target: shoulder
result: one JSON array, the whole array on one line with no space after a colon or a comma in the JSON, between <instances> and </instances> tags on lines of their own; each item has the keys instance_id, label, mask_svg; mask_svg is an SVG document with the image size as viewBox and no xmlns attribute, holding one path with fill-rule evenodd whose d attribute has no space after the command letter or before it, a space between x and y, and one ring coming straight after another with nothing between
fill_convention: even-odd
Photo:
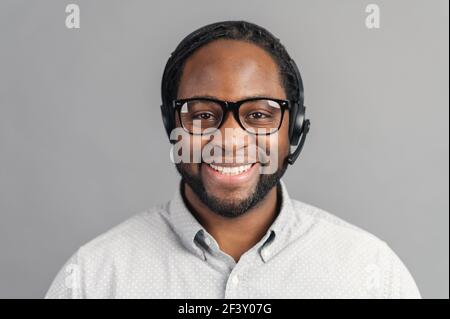
<instances>
[{"instance_id":1,"label":"shoulder","mask_svg":"<svg viewBox=\"0 0 450 319\"><path fill-rule=\"evenodd\" d=\"M83 298L88 295L95 296L108 297L108 293L114 290L110 286L114 285L110 278L126 278L126 273L135 267L139 267L139 263L147 263L156 262L170 247L174 241L171 237L175 236L168 223L165 216L165 205L159 205L142 212L137 213L128 219L84 244L73 254L61 269L54 280L46 296L48 298Z\"/></svg>"},{"instance_id":2,"label":"shoulder","mask_svg":"<svg viewBox=\"0 0 450 319\"><path fill-rule=\"evenodd\" d=\"M176 235L167 219L167 210L166 203L151 208L145 211L138 213L121 223L83 245L78 249L78 258L92 264L102 259L111 261L124 262L128 259L139 254L153 255L155 257L169 248L176 240Z\"/></svg>"},{"instance_id":3,"label":"shoulder","mask_svg":"<svg viewBox=\"0 0 450 319\"><path fill-rule=\"evenodd\" d=\"M420 293L412 276L401 260L387 243L373 234L338 217L322 209L300 201L292 200L295 213L295 219L299 225L305 224L305 229L301 237L306 237L314 249L320 252L318 257L331 262L343 271L348 271L353 275L358 274L365 283L372 277L380 280L381 296L387 298L420 298Z\"/></svg>"},{"instance_id":4,"label":"shoulder","mask_svg":"<svg viewBox=\"0 0 450 319\"><path fill-rule=\"evenodd\" d=\"M159 205L142 212L136 213L131 217L100 235L89 241L80 248L84 253L93 252L115 250L128 246L133 246L140 242L160 238L162 232L166 231L168 227L164 215L164 210L162 205Z\"/></svg>"},{"instance_id":5,"label":"shoulder","mask_svg":"<svg viewBox=\"0 0 450 319\"><path fill-rule=\"evenodd\" d=\"M356 249L363 246L367 249L374 250L385 249L386 243L382 240L373 234L338 217L327 211L310 204L296 200L292 200L293 205L297 222L307 224L311 235L319 237L322 241L335 243L335 246L348 250L349 249Z\"/></svg>"}]
</instances>

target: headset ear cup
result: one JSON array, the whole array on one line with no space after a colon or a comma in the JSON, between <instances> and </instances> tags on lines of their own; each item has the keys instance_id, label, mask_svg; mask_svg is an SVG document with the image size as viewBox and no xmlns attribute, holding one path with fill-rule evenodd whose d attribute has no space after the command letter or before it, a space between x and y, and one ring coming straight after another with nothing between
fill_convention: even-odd
<instances>
[{"instance_id":1,"label":"headset ear cup","mask_svg":"<svg viewBox=\"0 0 450 319\"><path fill-rule=\"evenodd\" d=\"M295 125L295 121L294 119L296 118L298 109L297 104L298 103L294 103L291 107L289 114L289 138L291 146L292 144L292 138L293 132Z\"/></svg>"},{"instance_id":2,"label":"headset ear cup","mask_svg":"<svg viewBox=\"0 0 450 319\"><path fill-rule=\"evenodd\" d=\"M305 109L303 106L299 107L297 103L296 103L292 113L293 117L293 121L291 122L290 133L290 144L294 146L298 144L302 132L303 124L304 126L305 114Z\"/></svg>"}]
</instances>

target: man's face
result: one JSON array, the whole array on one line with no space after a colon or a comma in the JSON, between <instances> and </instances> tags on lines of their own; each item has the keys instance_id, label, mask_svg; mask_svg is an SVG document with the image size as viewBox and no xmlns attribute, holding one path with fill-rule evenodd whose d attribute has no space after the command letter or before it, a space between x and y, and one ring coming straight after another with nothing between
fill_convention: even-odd
<instances>
[{"instance_id":1,"label":"man's face","mask_svg":"<svg viewBox=\"0 0 450 319\"><path fill-rule=\"evenodd\" d=\"M288 129L289 125L289 112L286 110L279 130L275 135L259 136L252 136L240 127L230 111L227 115L220 129L223 139L217 145L222 148L223 160L215 166L237 167L247 164L252 164L249 169L241 173L233 175L222 173L203 161L199 163L177 163L177 168L184 181L207 207L214 212L226 217L238 217L260 202L270 190L276 185L286 169L286 163L285 159L289 151ZM250 97L261 96L285 100L286 94L282 84L277 64L265 50L253 44L234 40L216 40L200 48L186 61L180 81L177 99L183 99L202 96L214 97L226 101L236 101L245 99ZM269 174L260 174L263 161L261 156L250 156L249 148L256 145L277 154L277 169L275 173ZM198 143L191 140L191 153L197 148L203 148L212 141L205 139ZM244 163L237 163L237 153L244 154ZM224 132L233 128L234 138ZM179 117L177 115L177 127L181 126Z\"/></svg>"}]
</instances>

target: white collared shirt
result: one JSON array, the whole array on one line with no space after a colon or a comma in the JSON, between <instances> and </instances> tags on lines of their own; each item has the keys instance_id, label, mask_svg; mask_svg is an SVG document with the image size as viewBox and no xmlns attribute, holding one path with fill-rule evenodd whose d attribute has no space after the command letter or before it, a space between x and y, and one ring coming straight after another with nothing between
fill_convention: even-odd
<instances>
[{"instance_id":1,"label":"white collared shirt","mask_svg":"<svg viewBox=\"0 0 450 319\"><path fill-rule=\"evenodd\" d=\"M221 250L216 241L199 223L187 208L178 189L175 193L173 199L167 203L138 214L81 247L65 264L55 279L45 298L420 298L420 294L412 277L402 262L384 242L367 232L349 224L318 208L290 198L285 185L281 180L279 187L282 197L281 209L276 219L264 236L258 243L242 255L238 262Z\"/></svg>"}]
</instances>

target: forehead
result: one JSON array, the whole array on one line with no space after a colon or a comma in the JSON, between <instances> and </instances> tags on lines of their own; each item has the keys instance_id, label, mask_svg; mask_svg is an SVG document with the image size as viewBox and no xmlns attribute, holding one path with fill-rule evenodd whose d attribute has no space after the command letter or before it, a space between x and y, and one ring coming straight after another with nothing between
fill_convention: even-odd
<instances>
[{"instance_id":1,"label":"forehead","mask_svg":"<svg viewBox=\"0 0 450 319\"><path fill-rule=\"evenodd\" d=\"M186 61L182 73L178 90L178 98L186 98L198 95L208 95L227 100L238 100L250 96L263 95L285 99L285 93L281 83L278 65L268 52L254 44L236 40L221 40L213 41L195 51Z\"/></svg>"}]
</instances>

